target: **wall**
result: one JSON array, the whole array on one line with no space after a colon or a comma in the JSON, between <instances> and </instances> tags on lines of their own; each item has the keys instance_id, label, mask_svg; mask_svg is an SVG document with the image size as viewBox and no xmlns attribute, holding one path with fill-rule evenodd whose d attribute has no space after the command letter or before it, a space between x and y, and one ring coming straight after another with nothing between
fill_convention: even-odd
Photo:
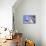
<instances>
[{"instance_id":1,"label":"wall","mask_svg":"<svg viewBox=\"0 0 46 46\"><path fill-rule=\"evenodd\" d=\"M15 7L16 5L13 6L13 11L14 17L15 23L14 21L15 27L16 30L17 28L18 32L22 32L24 36L24 38L30 39L35 41L36 46L41 46L41 0L23 0L23 2L19 4L17 4L17 7ZM26 15L36 15L36 24L23 24L23 16Z\"/></svg>"},{"instance_id":2,"label":"wall","mask_svg":"<svg viewBox=\"0 0 46 46\"><path fill-rule=\"evenodd\" d=\"M12 28L12 7L14 5L14 3L16 4L15 2L16 2L16 0L0 0L0 26L3 26L4 27ZM43 27L41 28L41 37L42 39L41 40L42 41L42 46L46 46L46 36L45 35L46 35L46 0L41 0L42 1L41 27ZM32 29L30 29L27 31L27 29L28 27L32 27L32 25L29 25L29 24L26 25L25 24L22 25L22 18L23 18L23 16L20 17L21 20L21 24L18 24L19 25L19 27L22 27L22 29L21 29L22 31L20 31L20 29L17 28L18 31L20 31L20 32L24 32L24 34L26 36L26 33L28 32L28 34L30 34L31 35L31 40L33 38L32 35L31 35L33 32L37 32L37 31L32 31ZM25 28L23 29L23 27L27 27L25 31ZM31 14L30 12L25 12ZM35 37L33 33L33 36ZM16 8L16 6L14 8ZM38 32L40 32L40 30ZM35 1L32 1L35 2ZM28 7L25 7L28 8ZM37 19L38 19L38 16ZM35 40L36 40L36 37ZM37 3L37 1L36 2ZM20 23L20 21L19 22ZM34 29L34 27L33 28ZM34 4L34 3L33 3ZM39 4L39 3L38 3ZM25 4L24 4L25 5ZM38 6L39 7L39 6ZM15 10L15 9L14 9ZM26 9L27 10L27 9ZM21 25L21 26L20 25ZM28 26L28 27L27 27Z\"/></svg>"},{"instance_id":3,"label":"wall","mask_svg":"<svg viewBox=\"0 0 46 46\"><path fill-rule=\"evenodd\" d=\"M12 28L12 8L13 4L17 1L15 0L0 0L0 27L6 27L10 29Z\"/></svg>"},{"instance_id":4,"label":"wall","mask_svg":"<svg viewBox=\"0 0 46 46\"><path fill-rule=\"evenodd\" d=\"M41 7L41 36L42 40L41 38L42 42L42 46L46 46L46 0L42 0L41 4L42 2Z\"/></svg>"}]
</instances>

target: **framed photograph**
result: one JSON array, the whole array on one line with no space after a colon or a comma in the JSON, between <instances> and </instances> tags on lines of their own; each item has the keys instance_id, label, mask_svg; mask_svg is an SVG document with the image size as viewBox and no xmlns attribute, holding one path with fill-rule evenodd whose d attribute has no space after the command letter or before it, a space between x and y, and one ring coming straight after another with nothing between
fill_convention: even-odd
<instances>
[{"instance_id":1,"label":"framed photograph","mask_svg":"<svg viewBox=\"0 0 46 46\"><path fill-rule=\"evenodd\" d=\"M35 24L36 22L36 16L34 15L24 15L23 18L23 23L26 24Z\"/></svg>"}]
</instances>

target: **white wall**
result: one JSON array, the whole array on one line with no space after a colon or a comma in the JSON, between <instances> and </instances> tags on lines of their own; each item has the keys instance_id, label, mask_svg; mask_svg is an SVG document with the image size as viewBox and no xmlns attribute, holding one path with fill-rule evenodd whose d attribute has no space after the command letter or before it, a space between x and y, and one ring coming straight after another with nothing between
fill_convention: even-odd
<instances>
[{"instance_id":1,"label":"white wall","mask_svg":"<svg viewBox=\"0 0 46 46\"><path fill-rule=\"evenodd\" d=\"M42 2L41 9L41 34L42 42L42 46L46 46L46 0L42 0L41 4Z\"/></svg>"},{"instance_id":2,"label":"white wall","mask_svg":"<svg viewBox=\"0 0 46 46\"><path fill-rule=\"evenodd\" d=\"M12 6L13 6L13 4L16 2L16 0L0 0L0 26L7 27L9 28L9 27L12 28ZM41 28L42 30L41 30L41 37L42 39L41 40L42 40L42 46L46 46L46 0L41 0L42 1L41 27L43 27ZM28 34L30 34L30 35L33 34L33 36L30 37L33 38L33 36L35 37L36 33L33 33L33 32L37 32L37 31L39 32L40 31L40 29L37 29L35 28L35 30L37 30L37 31L32 31L34 29L34 27L33 27L33 29L32 28L30 29L30 27L32 27L33 26L28 24L28 25L22 25L22 16L21 16L23 13L20 15L19 16L21 16L21 17L19 17L19 20L20 20L18 26L17 26L18 31L20 31L21 32L20 29L22 30L22 32L24 32L24 35L25 35L25 33L27 33L28 32ZM24 15L25 13L32 14L33 13L33 14L36 14L34 12L27 12L26 11L24 12ZM37 16L37 20L39 20L38 16ZM35 3L35 1L31 1L34 2L33 4L35 5L34 3ZM37 1L36 2L37 4L39 5L39 3L37 3ZM28 6L27 9L24 10L28 10ZM18 28L18 26L22 28ZM26 27L26 29L22 27ZM35 6L32 5L34 8ZM36 13L38 10L36 10ZM38 2L40 2L39 0ZM38 6L39 8L40 6ZM30 8L29 8L30 11ZM26 8L26 6L25 7ZM21 23L20 22L21 21ZM34 25L34 26L36 26ZM27 26L29 26L27 27ZM39 26L37 28L38 28ZM27 31L27 30L29 30ZM37 38L39 38L37 37ZM26 5L26 4L25 4ZM37 6L36 7L37 7ZM19 8L20 9L20 8ZM21 11L20 12L21 12ZM38 14L37 14L38 15ZM38 22L37 23L38 23ZM21 26L20 26L21 25ZM29 28L28 27L29 27ZM28 29L27 29L28 28ZM39 30L39 31L38 31ZM34 34L35 34L35 35ZM35 39L35 38L34 39Z\"/></svg>"},{"instance_id":3,"label":"white wall","mask_svg":"<svg viewBox=\"0 0 46 46\"><path fill-rule=\"evenodd\" d=\"M17 1L15 0L0 0L0 27L6 27L10 29L12 28L12 8L13 4Z\"/></svg>"},{"instance_id":4,"label":"white wall","mask_svg":"<svg viewBox=\"0 0 46 46\"><path fill-rule=\"evenodd\" d=\"M15 23L15 27L19 32L23 32L24 36L30 39L30 38L36 41L37 46L46 46L46 0L28 0L28 1L27 0L25 1L24 2L22 1L23 3L21 3L19 4L17 3L13 6L13 11L15 16L15 22L14 22ZM36 15L36 24L23 24L23 15L32 15L32 14L35 14ZM42 45L39 45L39 44L42 44ZM18 6L16 7L16 6ZM21 0L20 0L21 1ZM19 1L18 1L19 2ZM29 1L29 2L28 1ZM27 35L28 34L28 35Z\"/></svg>"},{"instance_id":5,"label":"white wall","mask_svg":"<svg viewBox=\"0 0 46 46\"><path fill-rule=\"evenodd\" d=\"M16 7L15 6L17 5L14 5L13 9L14 11L13 10L14 14L15 23L13 24L15 24L15 28L19 31L17 32L22 32L23 33L25 38L31 39L35 41L36 45L37 46L41 46L41 0L23 0L23 2L19 5ZM36 15L36 24L23 24L23 16L26 15Z\"/></svg>"}]
</instances>

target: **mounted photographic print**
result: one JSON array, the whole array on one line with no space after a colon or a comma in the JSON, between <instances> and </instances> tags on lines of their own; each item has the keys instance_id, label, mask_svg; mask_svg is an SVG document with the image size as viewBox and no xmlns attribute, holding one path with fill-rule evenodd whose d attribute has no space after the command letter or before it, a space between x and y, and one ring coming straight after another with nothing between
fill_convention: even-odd
<instances>
[{"instance_id":1,"label":"mounted photographic print","mask_svg":"<svg viewBox=\"0 0 46 46\"><path fill-rule=\"evenodd\" d=\"M23 18L23 23L26 24L35 24L36 22L36 16L34 15L24 15Z\"/></svg>"}]
</instances>

